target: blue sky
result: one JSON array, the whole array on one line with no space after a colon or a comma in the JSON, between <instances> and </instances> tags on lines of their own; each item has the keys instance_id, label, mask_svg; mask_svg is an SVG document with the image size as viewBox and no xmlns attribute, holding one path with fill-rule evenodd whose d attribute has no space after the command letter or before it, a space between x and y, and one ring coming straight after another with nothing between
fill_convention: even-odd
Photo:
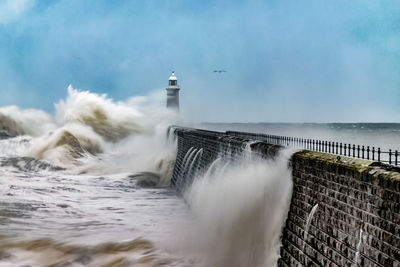
<instances>
[{"instance_id":1,"label":"blue sky","mask_svg":"<svg viewBox=\"0 0 400 267\"><path fill-rule=\"evenodd\" d=\"M143 1L125 0L113 1L99 0L0 0L0 106L11 105L39 108L53 112L53 103L66 96L69 83L78 89L107 94L115 100L124 100L131 96L147 94L165 87L171 70L175 70L181 87L181 107L185 117L192 121L265 122L356 122L381 121L400 122L400 1L396 0L318 0L297 1L279 0L228 1L150 0ZM227 73L215 74L214 69L226 69Z\"/></svg>"}]
</instances>

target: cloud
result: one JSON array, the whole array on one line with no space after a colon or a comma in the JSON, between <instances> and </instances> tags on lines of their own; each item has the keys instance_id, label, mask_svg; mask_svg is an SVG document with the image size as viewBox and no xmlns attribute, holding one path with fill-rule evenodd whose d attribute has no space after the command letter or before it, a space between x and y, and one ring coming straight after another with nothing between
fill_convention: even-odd
<instances>
[{"instance_id":1,"label":"cloud","mask_svg":"<svg viewBox=\"0 0 400 267\"><path fill-rule=\"evenodd\" d=\"M118 100L124 100L133 95L146 95L149 90L166 85L171 70L175 70L179 77L182 111L189 120L204 121L400 121L400 61L400 31L400 0L389 0L382 4L377 0L336 0L326 1L310 0L305 3L295 3L289 0L276 0L232 1L228 2L171 0L165 1L152 0L144 1L54 0L12 1L0 0L0 106L13 104L51 110L53 102L65 97L66 87L71 83L79 88L109 95ZM28 5L13 22L3 27L5 5ZM228 70L222 75L215 75L214 69Z\"/></svg>"},{"instance_id":2,"label":"cloud","mask_svg":"<svg viewBox=\"0 0 400 267\"><path fill-rule=\"evenodd\" d=\"M22 15L27 11L33 7L35 3L35 0L0 0L0 24L6 24L11 23L17 20Z\"/></svg>"}]
</instances>

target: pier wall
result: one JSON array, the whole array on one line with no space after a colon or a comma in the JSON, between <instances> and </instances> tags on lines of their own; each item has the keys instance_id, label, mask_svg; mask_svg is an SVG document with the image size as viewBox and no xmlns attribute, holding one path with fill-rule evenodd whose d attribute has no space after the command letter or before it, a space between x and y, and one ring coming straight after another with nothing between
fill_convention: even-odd
<instances>
[{"instance_id":1,"label":"pier wall","mask_svg":"<svg viewBox=\"0 0 400 267\"><path fill-rule=\"evenodd\" d=\"M190 185L195 176L206 172L211 163L220 158L222 162L240 160L245 153L256 153L263 157L273 157L279 150L281 146L272 145L262 142L252 142L248 139L225 134L225 133L187 128L170 128L171 133L177 141L177 154L172 179L172 185L180 192L184 191L186 187Z\"/></svg>"},{"instance_id":2,"label":"pier wall","mask_svg":"<svg viewBox=\"0 0 400 267\"><path fill-rule=\"evenodd\" d=\"M400 267L400 173L398 169L378 163L364 160L359 160L323 153L304 150L293 154L288 165L292 168L293 190L288 216L282 233L279 266L389 266ZM216 132L184 128L169 128L177 140L178 151L173 174L172 183L181 193L191 183L197 173L205 172L213 161L219 158L226 160L240 160L244 153L256 153L264 158L274 157L281 147L263 142L255 141L257 135L249 133L227 132ZM315 213L311 216L313 208Z\"/></svg>"},{"instance_id":3,"label":"pier wall","mask_svg":"<svg viewBox=\"0 0 400 267\"><path fill-rule=\"evenodd\" d=\"M368 161L353 159L319 152L301 151L293 155L291 160L293 183L293 192L287 221L283 232L280 265L285 266L400 266L400 174L398 170ZM317 205L314 216L310 217L311 209ZM310 223L306 232L308 219Z\"/></svg>"}]
</instances>

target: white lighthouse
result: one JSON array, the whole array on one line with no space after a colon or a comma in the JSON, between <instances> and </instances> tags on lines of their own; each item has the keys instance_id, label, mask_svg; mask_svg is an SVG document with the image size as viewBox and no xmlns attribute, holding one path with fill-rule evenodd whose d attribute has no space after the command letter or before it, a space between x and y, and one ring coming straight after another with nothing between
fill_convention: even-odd
<instances>
[{"instance_id":1,"label":"white lighthouse","mask_svg":"<svg viewBox=\"0 0 400 267\"><path fill-rule=\"evenodd\" d=\"M179 112L179 91L180 89L177 83L177 78L174 73L174 70L169 78L169 86L166 88L167 92L167 108L169 108L174 110L177 112Z\"/></svg>"}]
</instances>

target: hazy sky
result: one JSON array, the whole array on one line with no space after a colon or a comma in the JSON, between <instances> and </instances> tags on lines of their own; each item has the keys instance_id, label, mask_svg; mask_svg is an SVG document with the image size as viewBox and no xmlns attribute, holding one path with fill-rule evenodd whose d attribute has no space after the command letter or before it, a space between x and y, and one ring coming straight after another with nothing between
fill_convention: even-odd
<instances>
[{"instance_id":1,"label":"hazy sky","mask_svg":"<svg viewBox=\"0 0 400 267\"><path fill-rule=\"evenodd\" d=\"M400 0L369 0L301 1L271 0L253 1L125 0L0 0L0 105L16 105L53 111L53 103L66 96L68 85L84 90L107 94L118 101L136 95L145 95L166 86L171 70L175 70L181 87L181 109L187 119L197 121L244 121L327 122L379 121L400 122ZM215 74L214 69L225 69L226 73Z\"/></svg>"}]
</instances>

